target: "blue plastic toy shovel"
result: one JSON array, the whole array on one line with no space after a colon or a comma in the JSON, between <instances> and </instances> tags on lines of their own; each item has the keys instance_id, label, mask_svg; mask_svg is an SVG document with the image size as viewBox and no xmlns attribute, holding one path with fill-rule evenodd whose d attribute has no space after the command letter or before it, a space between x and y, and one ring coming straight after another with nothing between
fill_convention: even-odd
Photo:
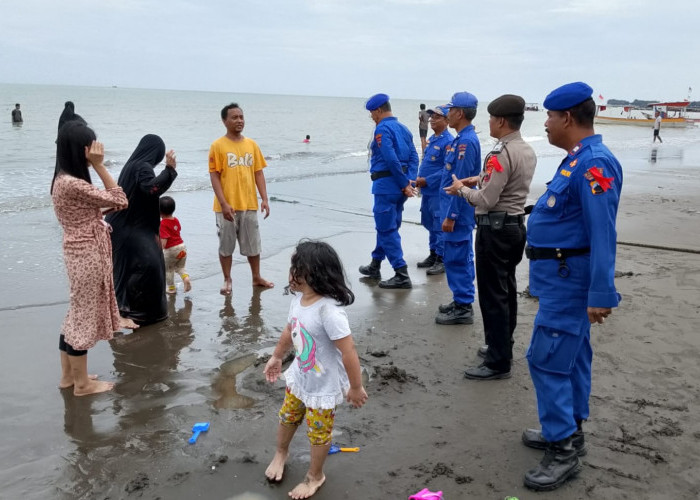
<instances>
[{"instance_id":1,"label":"blue plastic toy shovel","mask_svg":"<svg viewBox=\"0 0 700 500\"><path fill-rule=\"evenodd\" d=\"M357 447L349 448L344 447L340 447L336 444L332 444L329 450L328 454L335 454L341 452L359 452L361 448Z\"/></svg>"},{"instance_id":2,"label":"blue plastic toy shovel","mask_svg":"<svg viewBox=\"0 0 700 500\"><path fill-rule=\"evenodd\" d=\"M194 424L192 429L193 435L189 438L188 442L191 444L195 444L200 433L208 431L210 426L210 422L200 422Z\"/></svg>"}]
</instances>

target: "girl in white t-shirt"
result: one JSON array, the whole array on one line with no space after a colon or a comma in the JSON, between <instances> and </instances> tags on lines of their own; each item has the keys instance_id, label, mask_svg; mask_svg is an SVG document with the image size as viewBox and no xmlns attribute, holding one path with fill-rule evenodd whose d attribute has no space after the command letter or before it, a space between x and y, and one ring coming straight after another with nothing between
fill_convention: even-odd
<instances>
[{"instance_id":1,"label":"girl in white t-shirt","mask_svg":"<svg viewBox=\"0 0 700 500\"><path fill-rule=\"evenodd\" d=\"M276 453L265 474L270 481L281 481L290 443L298 426L306 419L311 447L310 467L304 480L288 493L291 498L302 499L311 497L325 481L323 465L330 448L336 406L346 400L356 407L361 407L368 397L362 384L360 365L346 314L342 307L353 303L354 295L347 285L342 264L335 250L325 242L302 240L292 255L288 287L294 294L286 326L274 351L264 370L268 382L275 382L281 374L282 360L293 346L296 358L284 373L287 385L285 399L279 414L280 423L278 428Z\"/></svg>"}]
</instances>

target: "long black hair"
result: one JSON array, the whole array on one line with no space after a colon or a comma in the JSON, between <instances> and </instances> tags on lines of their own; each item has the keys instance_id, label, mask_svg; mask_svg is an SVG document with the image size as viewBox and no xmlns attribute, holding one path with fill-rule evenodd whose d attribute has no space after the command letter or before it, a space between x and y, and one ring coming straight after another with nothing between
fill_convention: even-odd
<instances>
[{"instance_id":1,"label":"long black hair","mask_svg":"<svg viewBox=\"0 0 700 500\"><path fill-rule=\"evenodd\" d=\"M61 129L58 136L57 143L56 164L50 192L52 193L55 181L58 175L62 173L84 180L89 183L92 183L89 171L88 162L85 153L85 146L89 147L96 138L95 132L83 122L79 121L69 121Z\"/></svg>"},{"instance_id":2,"label":"long black hair","mask_svg":"<svg viewBox=\"0 0 700 500\"><path fill-rule=\"evenodd\" d=\"M343 266L337 253L327 242L305 239L298 243L291 259L290 273L292 281L297 281L301 278L319 295L333 298L341 305L346 306L352 304L355 298L354 294L347 285Z\"/></svg>"}]
</instances>

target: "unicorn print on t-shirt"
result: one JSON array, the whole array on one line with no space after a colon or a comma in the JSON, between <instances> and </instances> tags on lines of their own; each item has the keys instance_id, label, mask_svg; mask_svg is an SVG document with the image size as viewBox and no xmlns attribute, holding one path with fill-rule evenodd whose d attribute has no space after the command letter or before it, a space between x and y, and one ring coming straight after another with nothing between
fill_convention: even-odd
<instances>
[{"instance_id":1,"label":"unicorn print on t-shirt","mask_svg":"<svg viewBox=\"0 0 700 500\"><path fill-rule=\"evenodd\" d=\"M303 324L300 323L297 318L292 318L292 328L291 332L293 343L296 353L297 360L302 373L306 373L312 370L319 375L323 373L323 368L320 362L316 360L316 343L312 335L306 329Z\"/></svg>"}]
</instances>

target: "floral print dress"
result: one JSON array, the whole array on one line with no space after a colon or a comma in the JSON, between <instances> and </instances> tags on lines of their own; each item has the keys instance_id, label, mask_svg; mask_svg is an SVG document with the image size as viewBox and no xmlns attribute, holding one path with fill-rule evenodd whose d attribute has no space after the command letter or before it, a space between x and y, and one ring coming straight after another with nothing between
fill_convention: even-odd
<instances>
[{"instance_id":1,"label":"floral print dress","mask_svg":"<svg viewBox=\"0 0 700 500\"><path fill-rule=\"evenodd\" d=\"M103 219L101 209L127 205L127 199L121 187L102 190L84 180L64 174L56 178L53 188L52 198L56 215L64 231L63 240L64 259L70 286L70 305L62 327L62 332L67 343L76 350L86 350L93 347L98 340L111 340L114 331L119 330L119 313L114 291L111 243L109 233L110 227Z\"/></svg>"}]
</instances>

